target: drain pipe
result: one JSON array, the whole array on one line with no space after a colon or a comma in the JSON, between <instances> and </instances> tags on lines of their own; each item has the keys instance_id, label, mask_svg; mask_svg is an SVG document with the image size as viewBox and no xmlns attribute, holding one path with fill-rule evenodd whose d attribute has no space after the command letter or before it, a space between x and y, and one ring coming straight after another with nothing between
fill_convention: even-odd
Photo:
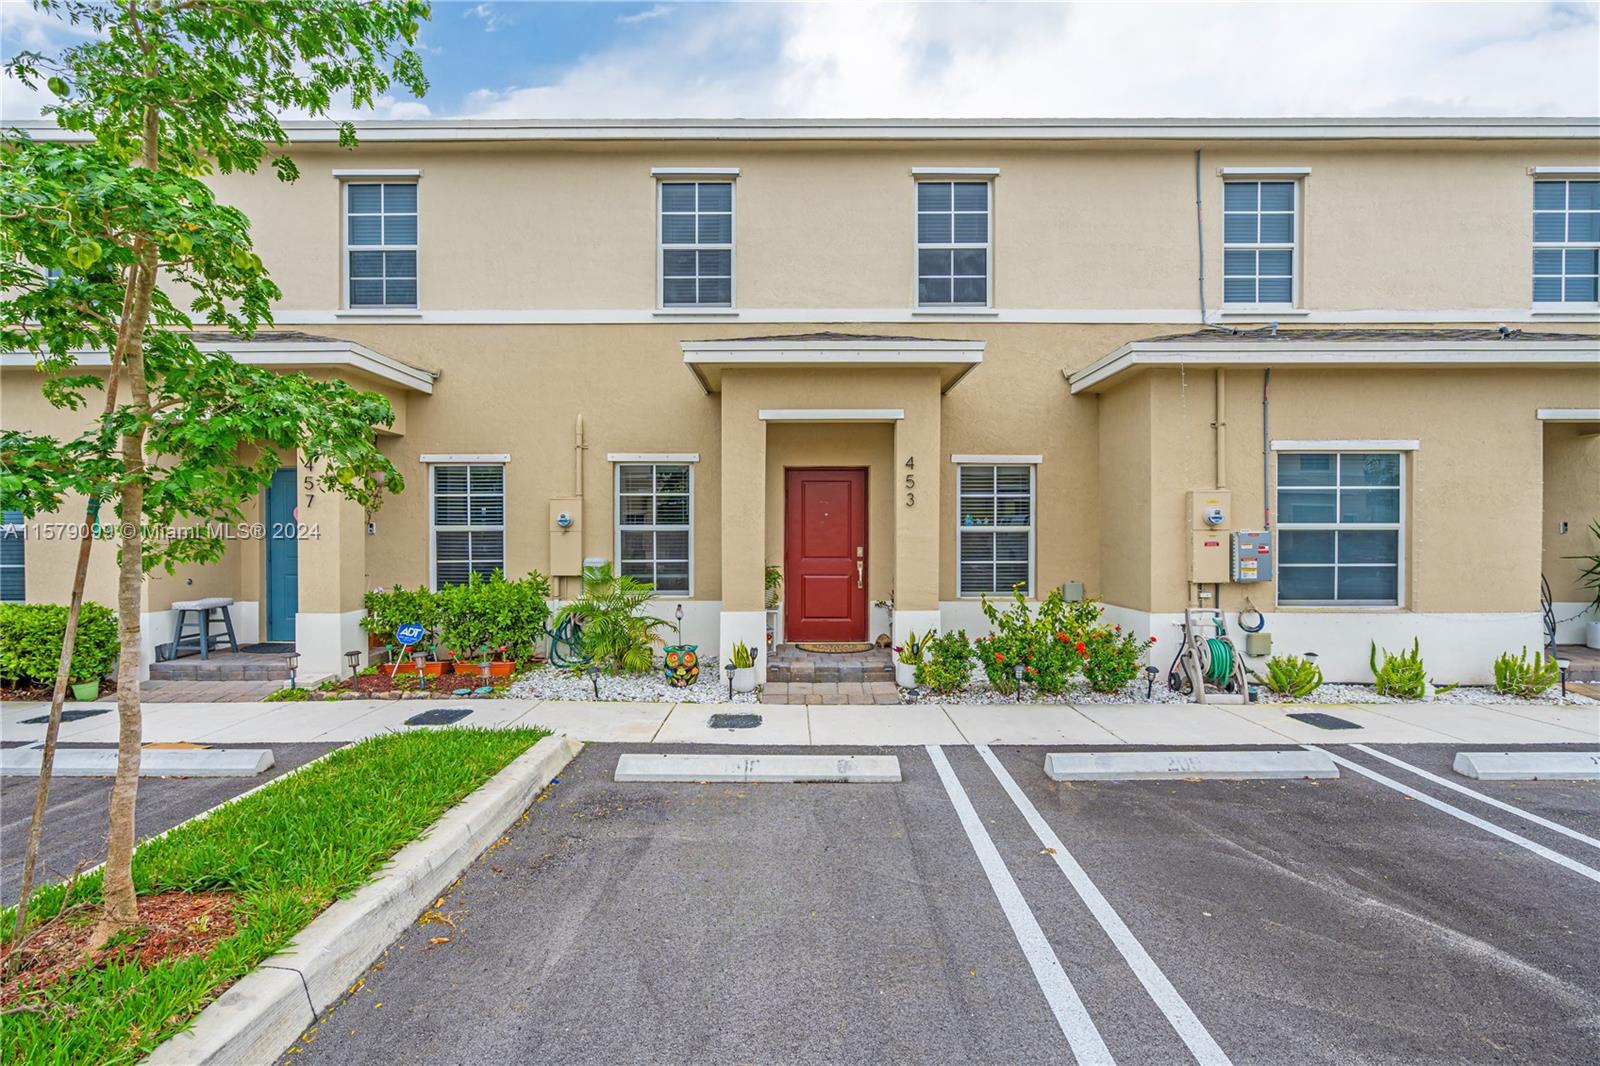
<instances>
[{"instance_id":1,"label":"drain pipe","mask_svg":"<svg viewBox=\"0 0 1600 1066\"><path fill-rule=\"evenodd\" d=\"M1215 487L1219 490L1227 489L1226 430L1226 418L1225 414L1226 398L1225 371L1219 367L1215 371L1215 414L1214 418L1215 440Z\"/></svg>"},{"instance_id":2,"label":"drain pipe","mask_svg":"<svg viewBox=\"0 0 1600 1066\"><path fill-rule=\"evenodd\" d=\"M1270 389L1271 367L1264 369L1262 393L1262 473L1264 529L1270 531L1272 524L1272 509L1271 505L1269 464L1271 450L1270 439Z\"/></svg>"},{"instance_id":3,"label":"drain pipe","mask_svg":"<svg viewBox=\"0 0 1600 1066\"><path fill-rule=\"evenodd\" d=\"M581 500L584 488L583 481L583 453L586 446L583 414L576 414L575 428L574 490L573 495Z\"/></svg>"},{"instance_id":4,"label":"drain pipe","mask_svg":"<svg viewBox=\"0 0 1600 1066\"><path fill-rule=\"evenodd\" d=\"M1194 176L1198 258L1198 270L1197 281L1200 322L1202 326L1207 325L1207 315L1205 285L1205 255L1201 187L1202 150L1198 147L1195 151Z\"/></svg>"}]
</instances>

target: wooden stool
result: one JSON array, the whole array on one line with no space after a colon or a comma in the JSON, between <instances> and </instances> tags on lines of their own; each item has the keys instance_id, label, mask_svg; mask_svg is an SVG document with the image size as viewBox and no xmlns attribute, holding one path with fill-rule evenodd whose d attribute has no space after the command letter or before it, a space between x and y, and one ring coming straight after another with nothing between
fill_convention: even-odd
<instances>
[{"instance_id":1,"label":"wooden stool","mask_svg":"<svg viewBox=\"0 0 1600 1066\"><path fill-rule=\"evenodd\" d=\"M208 659L213 634L212 625L219 621L223 627L222 635L236 654L239 650L231 620L230 606L234 601L230 598L213 597L191 601L177 601L171 606L178 612L175 637L172 648L172 659L182 656L186 641L193 648L197 648L201 660ZM186 635L185 628L191 621L195 630Z\"/></svg>"}]
</instances>

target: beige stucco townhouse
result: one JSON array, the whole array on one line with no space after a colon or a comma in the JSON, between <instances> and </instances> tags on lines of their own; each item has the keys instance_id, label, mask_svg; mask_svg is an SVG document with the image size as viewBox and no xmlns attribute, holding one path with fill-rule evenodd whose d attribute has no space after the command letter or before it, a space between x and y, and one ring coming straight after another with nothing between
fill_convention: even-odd
<instances>
[{"instance_id":1,"label":"beige stucco townhouse","mask_svg":"<svg viewBox=\"0 0 1600 1066\"><path fill-rule=\"evenodd\" d=\"M382 440L408 488L376 514L304 489L303 473L288 469L257 509L268 536L239 538L222 564L151 578L146 595L146 654L171 637L173 601L227 595L242 639L296 640L306 671L333 671L366 642L357 625L365 589L459 581L470 571L548 572L569 596L587 559L654 582L666 618L681 604L683 637L724 653L733 641L858 640L939 626L983 630L980 596L1080 586L1122 624L1170 643L1186 604L1260 609L1278 651L1317 651L1330 679L1365 680L1369 639L1394 648L1417 638L1439 680L1485 680L1496 652L1541 643L1541 575L1569 641L1584 623L1575 561L1600 510L1600 123L1595 120L368 122L352 152L322 123L291 127L302 180L286 186L265 173L216 178L218 192L253 217L258 248L283 291L275 333L215 346L260 364L340 377L390 397L398 416ZM24 524L8 527L2 584L8 598L64 601L73 546ZM69 417L44 405L31 363L11 353L2 375L5 424L64 431ZM782 610L766 612L762 571L772 563L786 573ZM99 554L90 594L113 603L112 551Z\"/></svg>"}]
</instances>

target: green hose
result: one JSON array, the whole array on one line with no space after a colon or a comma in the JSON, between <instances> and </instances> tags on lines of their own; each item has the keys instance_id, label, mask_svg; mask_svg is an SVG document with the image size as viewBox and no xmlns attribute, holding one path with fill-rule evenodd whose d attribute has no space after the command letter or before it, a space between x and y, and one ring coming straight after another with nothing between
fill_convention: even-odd
<instances>
[{"instance_id":1,"label":"green hose","mask_svg":"<svg viewBox=\"0 0 1600 1066\"><path fill-rule=\"evenodd\" d=\"M1209 653L1209 661L1205 679L1216 685L1223 685L1230 681L1232 676L1233 650L1231 643L1225 639L1207 638L1207 646Z\"/></svg>"}]
</instances>

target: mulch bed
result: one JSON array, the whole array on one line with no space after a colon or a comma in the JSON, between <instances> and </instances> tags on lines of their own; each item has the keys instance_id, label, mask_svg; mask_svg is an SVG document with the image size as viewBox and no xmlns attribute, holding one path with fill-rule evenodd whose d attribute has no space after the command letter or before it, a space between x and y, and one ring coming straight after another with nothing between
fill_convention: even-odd
<instances>
[{"instance_id":1,"label":"mulch bed","mask_svg":"<svg viewBox=\"0 0 1600 1066\"><path fill-rule=\"evenodd\" d=\"M92 961L96 964L136 962L139 966L150 966L162 960L207 953L236 930L233 893L171 891L139 897L139 925L117 938ZM34 928L22 941L24 960L19 971L11 973L12 944L0 948L0 966L7 976L0 986L0 1009L9 1009L26 1000L27 994L48 987L86 964L85 949L98 917L97 905L73 909Z\"/></svg>"},{"instance_id":2,"label":"mulch bed","mask_svg":"<svg viewBox=\"0 0 1600 1066\"><path fill-rule=\"evenodd\" d=\"M53 695L53 686L23 686L14 687L0 687L0 701L49 701ZM98 699L103 701L116 698L117 686L114 681L106 680L101 683ZM69 706L75 701L69 688L66 701Z\"/></svg>"},{"instance_id":3,"label":"mulch bed","mask_svg":"<svg viewBox=\"0 0 1600 1066\"><path fill-rule=\"evenodd\" d=\"M359 675L353 679L345 677L334 690L311 690L325 697L335 692L356 692L369 697L382 697L393 692L417 692L417 679L415 674L401 674L391 678L387 666L380 666L376 673ZM450 697L456 689L465 688L476 689L486 684L494 687L496 695L501 694L515 679L515 675L487 678L475 675L459 675L447 673L422 679L424 690L435 696Z\"/></svg>"}]
</instances>

